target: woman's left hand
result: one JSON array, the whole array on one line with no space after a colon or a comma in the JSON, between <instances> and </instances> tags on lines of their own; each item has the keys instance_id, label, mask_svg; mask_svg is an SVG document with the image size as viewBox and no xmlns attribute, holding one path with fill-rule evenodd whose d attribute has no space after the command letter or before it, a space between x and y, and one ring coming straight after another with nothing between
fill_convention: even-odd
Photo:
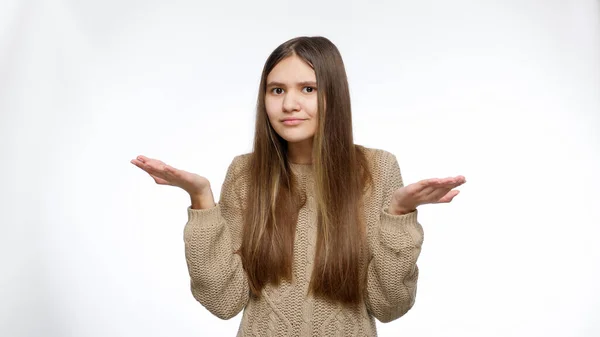
<instances>
[{"instance_id":1,"label":"woman's left hand","mask_svg":"<svg viewBox=\"0 0 600 337\"><path fill-rule=\"evenodd\" d=\"M453 189L465 183L467 179L463 176L457 176L455 177L426 179L400 188L393 192L391 203L389 210L392 214L397 214L397 215L409 213L415 210L417 206L425 204L436 203L449 203L455 196L459 194L459 191Z\"/></svg>"}]
</instances>

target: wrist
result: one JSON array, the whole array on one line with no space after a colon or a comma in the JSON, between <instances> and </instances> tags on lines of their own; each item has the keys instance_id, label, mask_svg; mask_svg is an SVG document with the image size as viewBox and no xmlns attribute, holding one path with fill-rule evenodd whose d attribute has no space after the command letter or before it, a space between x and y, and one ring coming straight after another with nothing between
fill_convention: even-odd
<instances>
[{"instance_id":1,"label":"wrist","mask_svg":"<svg viewBox=\"0 0 600 337\"><path fill-rule=\"evenodd\" d=\"M205 209L214 207L216 204L213 197L212 191L209 187L202 191L198 193L190 194L191 204L191 209Z\"/></svg>"},{"instance_id":2,"label":"wrist","mask_svg":"<svg viewBox=\"0 0 600 337\"><path fill-rule=\"evenodd\" d=\"M394 205L393 205L388 208L388 212L393 215L404 215L412 212L416 210L416 208L410 208Z\"/></svg>"}]
</instances>

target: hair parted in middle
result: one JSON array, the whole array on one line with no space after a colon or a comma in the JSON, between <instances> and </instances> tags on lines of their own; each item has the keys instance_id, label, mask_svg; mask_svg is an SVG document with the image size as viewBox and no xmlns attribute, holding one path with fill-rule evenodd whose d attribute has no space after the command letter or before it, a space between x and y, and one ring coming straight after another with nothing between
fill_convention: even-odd
<instances>
[{"instance_id":1,"label":"hair parted in middle","mask_svg":"<svg viewBox=\"0 0 600 337\"><path fill-rule=\"evenodd\" d=\"M306 62L315 72L317 85L318 113L318 127L313 140L312 161L315 186L315 197L317 216L317 233L316 248L309 291L315 295L346 304L360 304L364 299L366 283L366 232L363 208L363 194L372 183L372 176L362 147L354 144L349 88L344 64L337 47L325 37L297 37L278 46L267 59L262 72L258 95L253 150L249 163L249 187L244 215L243 237L239 252L252 294L258 297L267 283L278 285L283 278L291 282L294 240L299 209L306 203L306 196L298 192L298 184L288 161L288 143L273 129L266 112L265 99L268 74L281 60L294 55Z\"/></svg>"}]
</instances>

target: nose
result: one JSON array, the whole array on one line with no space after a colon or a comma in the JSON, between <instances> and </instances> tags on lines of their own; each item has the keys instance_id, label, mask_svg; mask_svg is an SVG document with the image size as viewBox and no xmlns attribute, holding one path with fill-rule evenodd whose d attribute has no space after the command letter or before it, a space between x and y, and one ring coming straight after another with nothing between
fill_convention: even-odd
<instances>
[{"instance_id":1,"label":"nose","mask_svg":"<svg viewBox=\"0 0 600 337\"><path fill-rule=\"evenodd\" d=\"M293 92L289 92L285 94L283 101L283 105L282 107L284 112L291 112L300 110L300 106L298 98Z\"/></svg>"}]
</instances>

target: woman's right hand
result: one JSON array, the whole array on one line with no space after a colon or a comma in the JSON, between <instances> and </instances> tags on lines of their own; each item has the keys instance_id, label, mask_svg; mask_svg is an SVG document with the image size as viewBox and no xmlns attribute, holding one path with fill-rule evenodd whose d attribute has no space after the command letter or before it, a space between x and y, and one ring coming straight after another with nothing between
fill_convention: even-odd
<instances>
[{"instance_id":1,"label":"woman's right hand","mask_svg":"<svg viewBox=\"0 0 600 337\"><path fill-rule=\"evenodd\" d=\"M210 183L205 177L172 167L159 160L150 158L141 155L134 159L130 162L148 173L158 185L169 185L179 187L186 191L192 196L199 196L210 190Z\"/></svg>"}]
</instances>

